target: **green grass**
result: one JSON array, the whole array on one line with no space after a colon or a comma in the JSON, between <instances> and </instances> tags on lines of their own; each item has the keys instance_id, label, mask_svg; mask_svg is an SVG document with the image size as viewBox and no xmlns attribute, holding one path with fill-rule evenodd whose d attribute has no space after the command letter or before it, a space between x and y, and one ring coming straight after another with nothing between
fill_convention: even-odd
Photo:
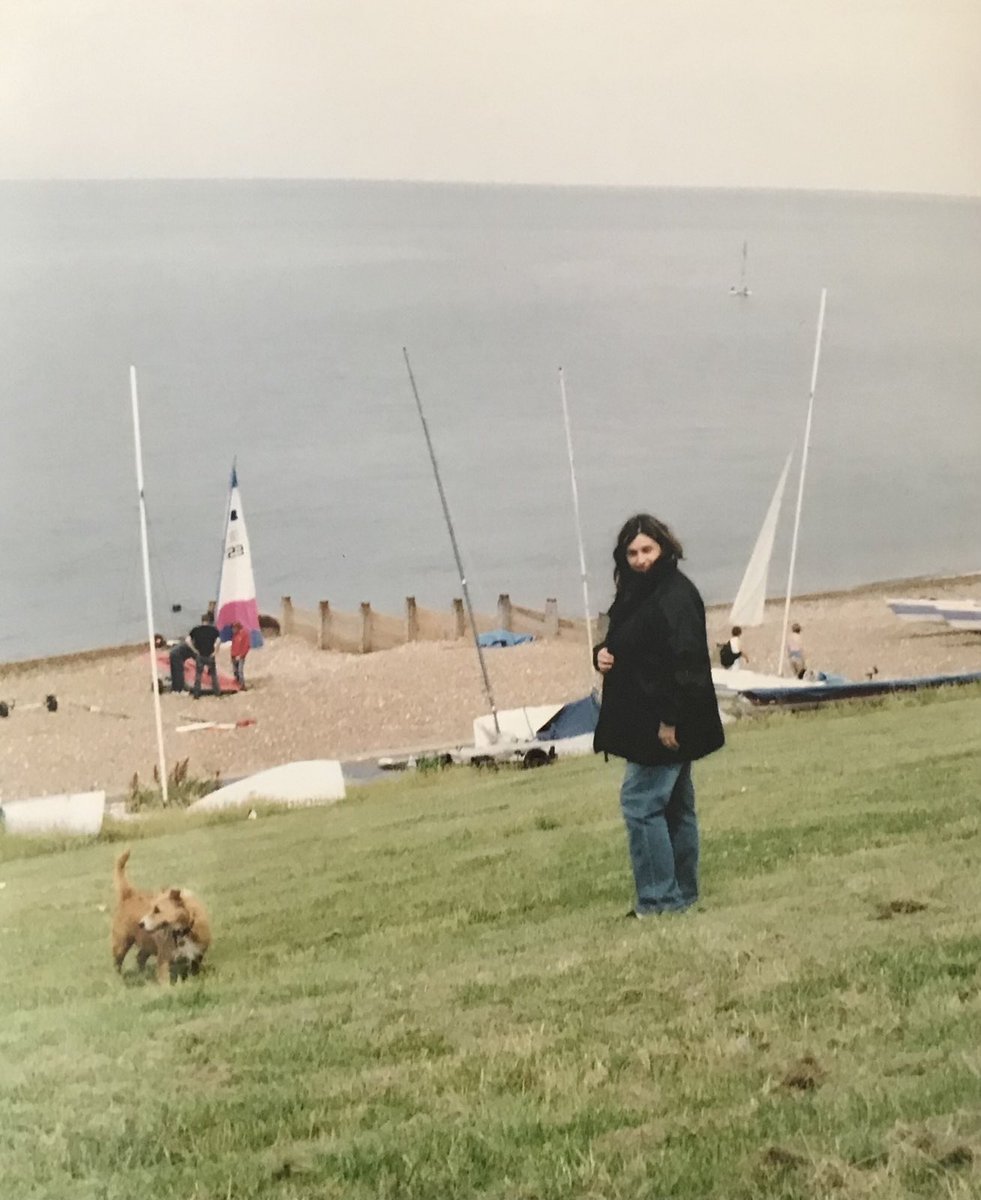
<instances>
[{"instance_id":1,"label":"green grass","mask_svg":"<svg viewBox=\"0 0 981 1200\"><path fill-rule=\"evenodd\" d=\"M683 916L623 922L632 891L617 798L621 766L587 758L532 772L455 770L381 782L330 808L203 820L167 812L91 843L0 840L0 1196L14 1200L221 1200L341 1198L700 1200L981 1197L981 693L973 692L739 725L725 751L695 768L703 835L703 903ZM217 940L203 976L170 988L112 970L108 945L111 865L123 837L134 847L129 871L138 884L186 883L209 901Z\"/></svg>"}]
</instances>

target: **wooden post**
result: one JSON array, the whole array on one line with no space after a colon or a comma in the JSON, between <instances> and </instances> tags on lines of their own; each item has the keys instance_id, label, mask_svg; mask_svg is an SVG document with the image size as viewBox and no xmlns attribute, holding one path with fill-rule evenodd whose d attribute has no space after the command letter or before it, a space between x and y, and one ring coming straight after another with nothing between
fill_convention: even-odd
<instances>
[{"instance_id":1,"label":"wooden post","mask_svg":"<svg viewBox=\"0 0 981 1200\"><path fill-rule=\"evenodd\" d=\"M406 638L407 642L413 642L418 640L418 618L417 607L415 597L406 597L405 603L406 609Z\"/></svg>"},{"instance_id":2,"label":"wooden post","mask_svg":"<svg viewBox=\"0 0 981 1200\"><path fill-rule=\"evenodd\" d=\"M318 648L322 650L327 650L331 648L331 611L329 602L325 600L320 600L319 607L320 621L318 639Z\"/></svg>"},{"instance_id":3,"label":"wooden post","mask_svg":"<svg viewBox=\"0 0 981 1200\"><path fill-rule=\"evenodd\" d=\"M497 614L498 624L501 629L510 632L512 631L512 611L510 598L508 594L500 594L498 599L497 608Z\"/></svg>"},{"instance_id":4,"label":"wooden post","mask_svg":"<svg viewBox=\"0 0 981 1200\"><path fill-rule=\"evenodd\" d=\"M281 598L282 620L282 630L285 635L291 635L294 630L294 615L292 601L290 596L284 596Z\"/></svg>"},{"instance_id":5,"label":"wooden post","mask_svg":"<svg viewBox=\"0 0 981 1200\"><path fill-rule=\"evenodd\" d=\"M452 609L454 621L455 637L459 639L466 637L466 619L463 602L461 598L455 598L452 603Z\"/></svg>"},{"instance_id":6,"label":"wooden post","mask_svg":"<svg viewBox=\"0 0 981 1200\"><path fill-rule=\"evenodd\" d=\"M362 621L361 652L366 654L371 652L372 648L372 612L370 602L362 602L360 606Z\"/></svg>"},{"instance_id":7,"label":"wooden post","mask_svg":"<svg viewBox=\"0 0 981 1200\"><path fill-rule=\"evenodd\" d=\"M548 598L545 603L544 620L544 637L551 639L559 636L559 617L557 604L557 600L553 598Z\"/></svg>"}]
</instances>

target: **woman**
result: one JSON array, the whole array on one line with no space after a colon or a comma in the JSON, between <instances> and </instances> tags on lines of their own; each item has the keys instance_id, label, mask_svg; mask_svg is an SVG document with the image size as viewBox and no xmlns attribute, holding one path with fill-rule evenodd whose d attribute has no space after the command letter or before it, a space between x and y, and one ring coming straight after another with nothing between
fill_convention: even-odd
<instances>
[{"instance_id":1,"label":"woman","mask_svg":"<svg viewBox=\"0 0 981 1200\"><path fill-rule=\"evenodd\" d=\"M613 557L616 594L610 610L606 640L594 649L594 664L604 677L602 702L593 748L628 760L620 795L637 895L630 917L686 909L698 899L699 838L690 763L722 747L724 736L712 681L703 602L696 588L677 567L684 549L668 527L648 514L638 514L627 521L619 533Z\"/></svg>"}]
</instances>

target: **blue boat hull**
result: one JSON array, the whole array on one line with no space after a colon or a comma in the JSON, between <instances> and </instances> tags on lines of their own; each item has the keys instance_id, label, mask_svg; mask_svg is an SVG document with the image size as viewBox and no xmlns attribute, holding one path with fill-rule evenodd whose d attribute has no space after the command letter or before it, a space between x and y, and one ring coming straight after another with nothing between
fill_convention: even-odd
<instances>
[{"instance_id":1,"label":"blue boat hull","mask_svg":"<svg viewBox=\"0 0 981 1200\"><path fill-rule=\"evenodd\" d=\"M755 706L811 707L830 702L874 697L888 694L932 689L947 686L981 683L981 671L973 673L851 682L817 684L813 687L782 688L778 687L747 690L742 693Z\"/></svg>"}]
</instances>

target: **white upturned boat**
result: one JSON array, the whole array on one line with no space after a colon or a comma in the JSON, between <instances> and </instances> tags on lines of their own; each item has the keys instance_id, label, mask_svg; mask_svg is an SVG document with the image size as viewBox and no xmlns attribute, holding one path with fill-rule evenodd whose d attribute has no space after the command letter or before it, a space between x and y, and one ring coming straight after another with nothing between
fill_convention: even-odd
<instances>
[{"instance_id":1,"label":"white upturned boat","mask_svg":"<svg viewBox=\"0 0 981 1200\"><path fill-rule=\"evenodd\" d=\"M886 599L886 603L895 616L902 620L909 622L928 623L942 623L942 619L937 612L937 601L931 598L893 597Z\"/></svg>"},{"instance_id":2,"label":"white upturned boat","mask_svg":"<svg viewBox=\"0 0 981 1200\"><path fill-rule=\"evenodd\" d=\"M0 815L7 833L25 835L63 834L67 835L94 836L100 832L105 812L106 793L102 789L83 793L69 793L5 801L0 809Z\"/></svg>"},{"instance_id":3,"label":"white upturned boat","mask_svg":"<svg viewBox=\"0 0 981 1200\"><path fill-rule=\"evenodd\" d=\"M954 628L972 630L981 632L981 602L975 599L899 598L886 598L887 605L896 616L904 621L942 624L946 624Z\"/></svg>"}]
</instances>

